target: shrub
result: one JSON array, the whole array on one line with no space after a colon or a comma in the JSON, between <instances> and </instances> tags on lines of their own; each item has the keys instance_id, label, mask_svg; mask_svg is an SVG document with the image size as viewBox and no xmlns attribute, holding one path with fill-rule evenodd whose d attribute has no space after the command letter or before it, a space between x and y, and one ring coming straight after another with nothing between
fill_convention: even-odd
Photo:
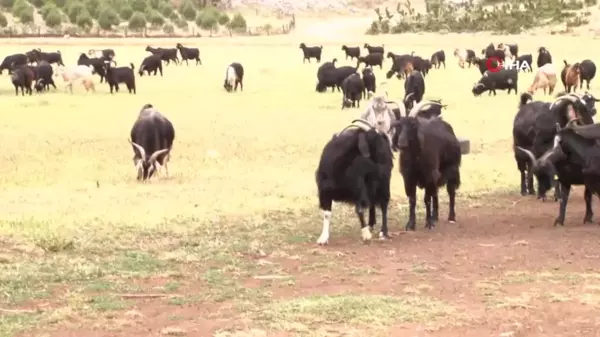
<instances>
[{"instance_id":1,"label":"shrub","mask_svg":"<svg viewBox=\"0 0 600 337\"><path fill-rule=\"evenodd\" d=\"M53 7L47 11L45 16L43 17L45 22L48 27L54 28L60 26L62 22L61 14L57 7Z\"/></svg>"},{"instance_id":2,"label":"shrub","mask_svg":"<svg viewBox=\"0 0 600 337\"><path fill-rule=\"evenodd\" d=\"M188 27L188 23L185 19L181 18L180 18L174 22L178 28L183 29L189 28Z\"/></svg>"},{"instance_id":3,"label":"shrub","mask_svg":"<svg viewBox=\"0 0 600 337\"><path fill-rule=\"evenodd\" d=\"M148 5L146 1L147 0L131 0L130 3L132 8L134 12L139 12L143 13L145 12Z\"/></svg>"},{"instance_id":4,"label":"shrub","mask_svg":"<svg viewBox=\"0 0 600 337\"><path fill-rule=\"evenodd\" d=\"M164 19L161 14L154 10L153 10L151 14L149 15L148 19L150 23L153 27L159 27L163 25L165 23Z\"/></svg>"},{"instance_id":5,"label":"shrub","mask_svg":"<svg viewBox=\"0 0 600 337\"><path fill-rule=\"evenodd\" d=\"M15 1L12 7L12 12L13 16L18 17L19 17L22 11L26 10L31 7L23 0L18 0L16 1Z\"/></svg>"},{"instance_id":6,"label":"shrub","mask_svg":"<svg viewBox=\"0 0 600 337\"><path fill-rule=\"evenodd\" d=\"M77 16L76 21L77 26L84 29L88 30L89 29L93 26L93 19L90 14L87 10L84 10Z\"/></svg>"},{"instance_id":7,"label":"shrub","mask_svg":"<svg viewBox=\"0 0 600 337\"><path fill-rule=\"evenodd\" d=\"M169 17L173 22L174 22L180 19L180 16L176 13L178 12L173 11Z\"/></svg>"},{"instance_id":8,"label":"shrub","mask_svg":"<svg viewBox=\"0 0 600 337\"><path fill-rule=\"evenodd\" d=\"M148 6L154 9L159 9L160 4L164 3L163 2L163 0L148 0Z\"/></svg>"},{"instance_id":9,"label":"shrub","mask_svg":"<svg viewBox=\"0 0 600 337\"><path fill-rule=\"evenodd\" d=\"M99 0L85 0L84 4L87 11L90 14L92 18L97 19L98 19L101 7L101 4Z\"/></svg>"},{"instance_id":10,"label":"shrub","mask_svg":"<svg viewBox=\"0 0 600 337\"><path fill-rule=\"evenodd\" d=\"M180 9L180 12L183 17L188 21L195 20L196 16L196 10L191 2L190 2L185 1L182 5Z\"/></svg>"},{"instance_id":11,"label":"shrub","mask_svg":"<svg viewBox=\"0 0 600 337\"><path fill-rule=\"evenodd\" d=\"M230 21L230 19L227 13L222 13L219 15L218 22L219 24L224 26L228 24Z\"/></svg>"},{"instance_id":12,"label":"shrub","mask_svg":"<svg viewBox=\"0 0 600 337\"><path fill-rule=\"evenodd\" d=\"M77 17L82 13L87 11L82 3L78 2L72 2L69 6L67 13L70 21L72 23L77 23Z\"/></svg>"},{"instance_id":13,"label":"shrub","mask_svg":"<svg viewBox=\"0 0 600 337\"><path fill-rule=\"evenodd\" d=\"M237 13L233 17L229 23L228 28L236 32L246 32L247 30L247 24L245 19L241 14Z\"/></svg>"},{"instance_id":14,"label":"shrub","mask_svg":"<svg viewBox=\"0 0 600 337\"><path fill-rule=\"evenodd\" d=\"M133 10L129 5L125 5L121 10L119 14L120 14L120 17L125 20L130 20L133 14Z\"/></svg>"},{"instance_id":15,"label":"shrub","mask_svg":"<svg viewBox=\"0 0 600 337\"><path fill-rule=\"evenodd\" d=\"M164 2L160 2L158 9L161 14L166 18L168 18L174 13L173 10L172 6L168 3Z\"/></svg>"},{"instance_id":16,"label":"shrub","mask_svg":"<svg viewBox=\"0 0 600 337\"><path fill-rule=\"evenodd\" d=\"M107 30L111 30L113 25L118 25L120 22L119 17L116 12L116 11L109 7L103 7L99 14L98 19L98 24L101 29Z\"/></svg>"},{"instance_id":17,"label":"shrub","mask_svg":"<svg viewBox=\"0 0 600 337\"><path fill-rule=\"evenodd\" d=\"M65 9L66 9L67 5L67 0L54 0L52 1L58 8Z\"/></svg>"},{"instance_id":18,"label":"shrub","mask_svg":"<svg viewBox=\"0 0 600 337\"><path fill-rule=\"evenodd\" d=\"M13 0L0 0L0 7L7 9L12 9L13 6L15 1Z\"/></svg>"},{"instance_id":19,"label":"shrub","mask_svg":"<svg viewBox=\"0 0 600 337\"><path fill-rule=\"evenodd\" d=\"M44 21L48 13L49 12L54 9L57 9L56 5L52 3L49 2L43 6L39 11Z\"/></svg>"},{"instance_id":20,"label":"shrub","mask_svg":"<svg viewBox=\"0 0 600 337\"><path fill-rule=\"evenodd\" d=\"M34 12L33 8L29 7L28 8L21 11L19 17L19 21L24 24L28 24L33 22L34 18Z\"/></svg>"},{"instance_id":21,"label":"shrub","mask_svg":"<svg viewBox=\"0 0 600 337\"><path fill-rule=\"evenodd\" d=\"M33 5L33 6L37 8L42 8L40 7L44 6L45 2L44 0L29 0L29 3Z\"/></svg>"},{"instance_id":22,"label":"shrub","mask_svg":"<svg viewBox=\"0 0 600 337\"><path fill-rule=\"evenodd\" d=\"M163 27L163 32L166 34L172 34L174 33L174 29L173 25L169 24L165 24Z\"/></svg>"},{"instance_id":23,"label":"shrub","mask_svg":"<svg viewBox=\"0 0 600 337\"><path fill-rule=\"evenodd\" d=\"M134 12L129 21L128 26L130 29L135 30L140 30L146 27L146 18L143 13L139 12Z\"/></svg>"},{"instance_id":24,"label":"shrub","mask_svg":"<svg viewBox=\"0 0 600 337\"><path fill-rule=\"evenodd\" d=\"M8 23L6 16L2 13L0 13L0 27L4 28L7 27Z\"/></svg>"},{"instance_id":25,"label":"shrub","mask_svg":"<svg viewBox=\"0 0 600 337\"><path fill-rule=\"evenodd\" d=\"M198 26L203 29L212 31L212 30L216 28L218 23L218 16L219 14L211 10L206 10L206 9L200 12L199 12L197 16L195 21Z\"/></svg>"}]
</instances>

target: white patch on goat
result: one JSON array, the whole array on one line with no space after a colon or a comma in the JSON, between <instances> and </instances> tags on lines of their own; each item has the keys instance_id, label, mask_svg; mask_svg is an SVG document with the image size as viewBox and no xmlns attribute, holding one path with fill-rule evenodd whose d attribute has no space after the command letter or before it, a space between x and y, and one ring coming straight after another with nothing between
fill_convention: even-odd
<instances>
[{"instance_id":1,"label":"white patch on goat","mask_svg":"<svg viewBox=\"0 0 600 337\"><path fill-rule=\"evenodd\" d=\"M383 232L379 232L379 239L382 240L386 240L387 238L385 237Z\"/></svg>"},{"instance_id":2,"label":"white patch on goat","mask_svg":"<svg viewBox=\"0 0 600 337\"><path fill-rule=\"evenodd\" d=\"M361 234L363 241L368 241L372 239L372 236L369 225L361 229Z\"/></svg>"},{"instance_id":3,"label":"white patch on goat","mask_svg":"<svg viewBox=\"0 0 600 337\"><path fill-rule=\"evenodd\" d=\"M329 239L330 225L330 221L332 212L330 211L323 211L323 223L322 232L318 240L317 239L317 244L322 245L323 245L327 244Z\"/></svg>"}]
</instances>

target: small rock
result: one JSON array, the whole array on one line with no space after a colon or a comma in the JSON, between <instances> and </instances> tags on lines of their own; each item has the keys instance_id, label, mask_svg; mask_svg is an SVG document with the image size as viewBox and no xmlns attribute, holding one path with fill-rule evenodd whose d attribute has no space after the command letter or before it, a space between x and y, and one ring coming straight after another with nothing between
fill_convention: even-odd
<instances>
[{"instance_id":1,"label":"small rock","mask_svg":"<svg viewBox=\"0 0 600 337\"><path fill-rule=\"evenodd\" d=\"M163 335L176 336L184 336L188 333L184 330L179 328L173 327L168 327L163 329L159 332Z\"/></svg>"}]
</instances>

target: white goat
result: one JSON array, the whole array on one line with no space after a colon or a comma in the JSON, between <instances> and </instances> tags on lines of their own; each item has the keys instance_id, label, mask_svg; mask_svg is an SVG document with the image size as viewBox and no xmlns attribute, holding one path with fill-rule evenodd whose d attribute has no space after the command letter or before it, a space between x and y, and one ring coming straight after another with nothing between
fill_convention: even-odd
<instances>
[{"instance_id":1,"label":"white goat","mask_svg":"<svg viewBox=\"0 0 600 337\"><path fill-rule=\"evenodd\" d=\"M465 63L467 59L467 53L466 49L460 49L456 48L454 52L454 56L455 56L458 58L459 62L459 66L462 68L464 68Z\"/></svg>"},{"instance_id":2,"label":"white goat","mask_svg":"<svg viewBox=\"0 0 600 337\"><path fill-rule=\"evenodd\" d=\"M65 93L68 87L72 95L73 92L72 87L74 82L87 82L91 81L93 73L93 68L83 65L77 65L75 66L62 67L57 67L56 71L55 76L62 76L65 83L66 81Z\"/></svg>"},{"instance_id":3,"label":"white goat","mask_svg":"<svg viewBox=\"0 0 600 337\"><path fill-rule=\"evenodd\" d=\"M378 132L387 135L391 147L392 145L392 135L393 137L392 122L396 119L392 110L386 102L387 100L387 93L384 95L375 96L371 93L368 98L371 99L365 112L361 114L360 118L368 122L377 129ZM403 103L398 103L398 106L402 108L404 107Z\"/></svg>"}]
</instances>

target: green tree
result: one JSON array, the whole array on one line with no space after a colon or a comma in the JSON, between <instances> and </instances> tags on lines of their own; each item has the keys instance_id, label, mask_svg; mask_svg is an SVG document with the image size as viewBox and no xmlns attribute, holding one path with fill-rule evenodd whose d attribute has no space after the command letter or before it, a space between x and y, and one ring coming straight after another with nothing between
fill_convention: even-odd
<instances>
[{"instance_id":1,"label":"green tree","mask_svg":"<svg viewBox=\"0 0 600 337\"><path fill-rule=\"evenodd\" d=\"M0 0L0 7L1 7L5 9L12 9L13 6L15 1L13 0Z\"/></svg>"},{"instance_id":2,"label":"green tree","mask_svg":"<svg viewBox=\"0 0 600 337\"><path fill-rule=\"evenodd\" d=\"M61 14L57 7L53 7L47 11L45 16L43 17L45 22L48 27L55 28L61 25L62 21Z\"/></svg>"},{"instance_id":3,"label":"green tree","mask_svg":"<svg viewBox=\"0 0 600 337\"><path fill-rule=\"evenodd\" d=\"M16 1L15 1L12 7L12 12L13 16L18 17L19 17L21 12L26 10L31 7L23 0L18 0Z\"/></svg>"},{"instance_id":4,"label":"green tree","mask_svg":"<svg viewBox=\"0 0 600 337\"><path fill-rule=\"evenodd\" d=\"M45 2L44 0L29 0L29 3L33 5L33 6L37 8L42 8L40 7L44 6Z\"/></svg>"},{"instance_id":5,"label":"green tree","mask_svg":"<svg viewBox=\"0 0 600 337\"><path fill-rule=\"evenodd\" d=\"M7 27L8 23L6 16L2 13L0 13L0 27L4 28Z\"/></svg>"},{"instance_id":6,"label":"green tree","mask_svg":"<svg viewBox=\"0 0 600 337\"><path fill-rule=\"evenodd\" d=\"M69 19L71 23L77 23L77 18L80 14L84 12L84 11L87 12L85 7L83 3L79 2L72 2L69 6L67 12Z\"/></svg>"},{"instance_id":7,"label":"green tree","mask_svg":"<svg viewBox=\"0 0 600 337\"><path fill-rule=\"evenodd\" d=\"M178 28L183 29L189 28L188 27L188 23L185 19L181 18L180 18L174 22Z\"/></svg>"},{"instance_id":8,"label":"green tree","mask_svg":"<svg viewBox=\"0 0 600 337\"><path fill-rule=\"evenodd\" d=\"M160 4L163 3L163 0L148 0L148 6L154 9L159 9Z\"/></svg>"},{"instance_id":9,"label":"green tree","mask_svg":"<svg viewBox=\"0 0 600 337\"><path fill-rule=\"evenodd\" d=\"M88 30L89 29L93 26L93 19L90 14L87 10L85 10L80 13L79 14L76 19L76 23L78 27Z\"/></svg>"},{"instance_id":10,"label":"green tree","mask_svg":"<svg viewBox=\"0 0 600 337\"><path fill-rule=\"evenodd\" d=\"M172 15L173 11L173 7L169 4L171 3L161 2L158 9L161 14L166 18L168 18Z\"/></svg>"},{"instance_id":11,"label":"green tree","mask_svg":"<svg viewBox=\"0 0 600 337\"><path fill-rule=\"evenodd\" d=\"M230 19L226 12L225 14L224 12L220 14L218 18L218 22L219 24L224 26L227 25L230 21Z\"/></svg>"},{"instance_id":12,"label":"green tree","mask_svg":"<svg viewBox=\"0 0 600 337\"><path fill-rule=\"evenodd\" d=\"M48 2L40 9L40 13L44 19L45 20L46 15L53 9L57 8L56 5L50 2Z\"/></svg>"},{"instance_id":13,"label":"green tree","mask_svg":"<svg viewBox=\"0 0 600 337\"><path fill-rule=\"evenodd\" d=\"M67 0L53 0L52 2L59 8L63 9L67 10L66 9L68 6Z\"/></svg>"},{"instance_id":14,"label":"green tree","mask_svg":"<svg viewBox=\"0 0 600 337\"><path fill-rule=\"evenodd\" d=\"M180 12L183 17L188 21L195 20L196 16L196 10L191 2L187 1L182 4L182 5L180 9Z\"/></svg>"},{"instance_id":15,"label":"green tree","mask_svg":"<svg viewBox=\"0 0 600 337\"><path fill-rule=\"evenodd\" d=\"M19 17L20 22L24 24L28 24L33 22L34 18L34 13L33 8L29 7L28 8L21 11Z\"/></svg>"},{"instance_id":16,"label":"green tree","mask_svg":"<svg viewBox=\"0 0 600 337\"><path fill-rule=\"evenodd\" d=\"M146 0L132 0L130 3L132 8L134 12L139 12L143 13L145 12L147 7L148 7L148 4Z\"/></svg>"},{"instance_id":17,"label":"green tree","mask_svg":"<svg viewBox=\"0 0 600 337\"><path fill-rule=\"evenodd\" d=\"M115 10L110 7L103 7L100 11L98 18L98 23L100 28L106 30L111 30L113 25L118 25L120 22L119 17Z\"/></svg>"},{"instance_id":18,"label":"green tree","mask_svg":"<svg viewBox=\"0 0 600 337\"><path fill-rule=\"evenodd\" d=\"M170 20L174 22L180 19L180 17L177 12L173 11L171 15L169 16Z\"/></svg>"},{"instance_id":19,"label":"green tree","mask_svg":"<svg viewBox=\"0 0 600 337\"><path fill-rule=\"evenodd\" d=\"M163 27L163 32L166 34L172 34L174 33L174 29L173 25L169 24L165 24Z\"/></svg>"},{"instance_id":20,"label":"green tree","mask_svg":"<svg viewBox=\"0 0 600 337\"><path fill-rule=\"evenodd\" d=\"M241 14L237 13L233 17L229 23L228 28L236 32L246 32L247 30L247 24L245 19Z\"/></svg>"},{"instance_id":21,"label":"green tree","mask_svg":"<svg viewBox=\"0 0 600 337\"><path fill-rule=\"evenodd\" d=\"M129 21L128 26L130 29L135 30L140 30L146 27L146 18L143 13L139 12L134 12Z\"/></svg>"},{"instance_id":22,"label":"green tree","mask_svg":"<svg viewBox=\"0 0 600 337\"><path fill-rule=\"evenodd\" d=\"M201 28L206 30L210 30L212 32L217 27L218 23L218 19L217 15L219 15L213 11L204 9L206 10L199 12L195 20L197 25Z\"/></svg>"},{"instance_id":23,"label":"green tree","mask_svg":"<svg viewBox=\"0 0 600 337\"><path fill-rule=\"evenodd\" d=\"M155 10L148 16L148 20L153 27L161 27L165 22L165 21L162 15L156 11Z\"/></svg>"},{"instance_id":24,"label":"green tree","mask_svg":"<svg viewBox=\"0 0 600 337\"><path fill-rule=\"evenodd\" d=\"M100 10L101 8L101 4L100 0L85 0L84 4L86 9L91 16L93 18L98 19Z\"/></svg>"},{"instance_id":25,"label":"green tree","mask_svg":"<svg viewBox=\"0 0 600 337\"><path fill-rule=\"evenodd\" d=\"M133 14L133 9L128 5L126 5L122 7L120 13L120 17L125 20L130 20Z\"/></svg>"}]
</instances>

